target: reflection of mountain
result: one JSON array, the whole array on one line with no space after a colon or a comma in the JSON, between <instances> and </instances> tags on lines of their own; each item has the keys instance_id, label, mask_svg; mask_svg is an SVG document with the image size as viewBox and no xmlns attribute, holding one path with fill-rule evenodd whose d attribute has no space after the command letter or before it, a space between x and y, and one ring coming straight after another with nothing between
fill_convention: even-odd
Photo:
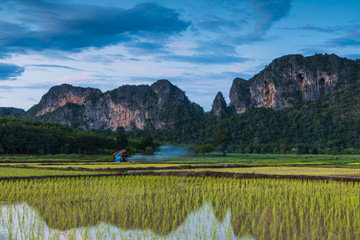
<instances>
[{"instance_id":1,"label":"reflection of mountain","mask_svg":"<svg viewBox=\"0 0 360 240\"><path fill-rule=\"evenodd\" d=\"M55 186L48 186L45 181L40 181L36 184L35 191L42 192L35 197L28 197L32 194L30 193L17 196L21 198L14 201L23 201L36 210L51 229L65 230L76 227L83 227L94 226L102 222L114 225L122 229L145 230L150 230L155 233L160 234L167 234L179 227L185 220L191 212L196 211L203 203L204 199L201 193L201 186L197 186L196 195L193 188L189 190L187 182L192 180L179 181L175 178L158 178L155 186L153 182L148 182L147 178L132 177L128 178L71 179L65 180L65 182L51 183Z\"/></svg>"},{"instance_id":2,"label":"reflection of mountain","mask_svg":"<svg viewBox=\"0 0 360 240\"><path fill-rule=\"evenodd\" d=\"M21 239L25 236L34 235L38 235L43 236L43 239L57 239L60 235L67 239L65 236L80 236L86 239L147 239L196 239L211 239L235 239L231 225L230 210L226 211L221 222L217 220L213 207L208 201L197 210L189 214L182 224L168 234L157 234L151 231L139 229L122 229L110 224L100 223L95 226L79 227L75 229L57 230L50 229L47 225L41 218L36 210L28 205L23 203L12 205L4 206L0 209L5 217L6 222L12 222L12 225L0 226L0 240L9 240L4 236L2 238L1 232L7 232L7 229L12 229L12 239ZM246 240L253 239L247 236ZM9 217L12 214L11 221ZM240 240L243 238L236 238Z\"/></svg>"},{"instance_id":3,"label":"reflection of mountain","mask_svg":"<svg viewBox=\"0 0 360 240\"><path fill-rule=\"evenodd\" d=\"M224 221L226 214L228 209L227 208L226 200L224 199L223 199L219 201L218 199L214 199L212 202L212 206L214 213L214 215L217 221L221 223L222 222Z\"/></svg>"},{"instance_id":4,"label":"reflection of mountain","mask_svg":"<svg viewBox=\"0 0 360 240\"><path fill-rule=\"evenodd\" d=\"M85 199L78 201L68 201L52 202L45 205L40 201L28 204L35 208L40 214L46 223L52 228L61 230L65 230L76 227L95 226L102 222L114 225L125 230L150 230L157 234L167 234L179 227L185 220L191 212L196 211L203 203L202 197L195 200L180 188L176 188L166 193L146 193L145 188L137 192L135 188L133 193L121 196L109 196L108 193L101 192L99 196L92 199Z\"/></svg>"},{"instance_id":5,"label":"reflection of mountain","mask_svg":"<svg viewBox=\"0 0 360 240\"><path fill-rule=\"evenodd\" d=\"M151 177L129 176L127 177L80 178L74 179L38 180L11 182L2 182L0 186L0 201L15 202L25 202L36 210L49 227L53 229L66 230L71 228L96 226L102 222L108 224L116 226L123 230L150 231L163 236L178 230L180 226L186 225L194 214L202 221L201 228L208 229L207 220L200 215L195 214L206 205L211 206L207 212L218 222L229 222L231 234L238 236L252 236L257 239L344 239L344 235L350 239L360 239L360 208L359 201L360 195L358 183L351 183L311 181L305 182L294 180L247 179L241 180L205 178Z\"/></svg>"}]
</instances>

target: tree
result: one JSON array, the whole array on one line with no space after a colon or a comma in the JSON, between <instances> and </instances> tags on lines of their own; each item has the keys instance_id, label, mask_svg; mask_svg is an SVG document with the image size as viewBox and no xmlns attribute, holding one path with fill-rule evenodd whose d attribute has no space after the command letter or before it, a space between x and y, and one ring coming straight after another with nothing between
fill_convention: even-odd
<instances>
[{"instance_id":1,"label":"tree","mask_svg":"<svg viewBox=\"0 0 360 240\"><path fill-rule=\"evenodd\" d=\"M153 148L154 146L154 141L152 136L149 132L141 141L139 145L139 149L143 151L145 151L146 147L150 146L151 147Z\"/></svg>"},{"instance_id":2,"label":"tree","mask_svg":"<svg viewBox=\"0 0 360 240\"><path fill-rule=\"evenodd\" d=\"M215 145L218 146L218 147L223 154L224 158L226 155L226 150L230 141L232 140L232 134L225 129L223 128L218 130L215 140Z\"/></svg>"},{"instance_id":3,"label":"tree","mask_svg":"<svg viewBox=\"0 0 360 240\"><path fill-rule=\"evenodd\" d=\"M211 144L207 143L200 143L202 144L197 144L195 147L195 151L196 153L200 153L204 155L207 153L209 153L213 151L214 151L214 147Z\"/></svg>"},{"instance_id":4,"label":"tree","mask_svg":"<svg viewBox=\"0 0 360 240\"><path fill-rule=\"evenodd\" d=\"M286 153L288 149L288 143L286 139L284 140L282 140L280 146L281 153Z\"/></svg>"},{"instance_id":5,"label":"tree","mask_svg":"<svg viewBox=\"0 0 360 240\"><path fill-rule=\"evenodd\" d=\"M123 127L121 127L117 129L116 136L116 145L118 148L119 149L125 149L128 145L128 140L127 136Z\"/></svg>"},{"instance_id":6,"label":"tree","mask_svg":"<svg viewBox=\"0 0 360 240\"><path fill-rule=\"evenodd\" d=\"M130 147L126 147L128 148L126 149L128 153L132 154L136 154L137 152L136 148L135 148L131 146L128 146Z\"/></svg>"},{"instance_id":7,"label":"tree","mask_svg":"<svg viewBox=\"0 0 360 240\"><path fill-rule=\"evenodd\" d=\"M338 155L339 153L339 147L335 145L334 145L331 150L331 154L334 155Z\"/></svg>"},{"instance_id":8,"label":"tree","mask_svg":"<svg viewBox=\"0 0 360 240\"><path fill-rule=\"evenodd\" d=\"M150 146L146 146L145 151L144 149L144 154L151 155L155 152L154 151L152 147Z\"/></svg>"}]
</instances>

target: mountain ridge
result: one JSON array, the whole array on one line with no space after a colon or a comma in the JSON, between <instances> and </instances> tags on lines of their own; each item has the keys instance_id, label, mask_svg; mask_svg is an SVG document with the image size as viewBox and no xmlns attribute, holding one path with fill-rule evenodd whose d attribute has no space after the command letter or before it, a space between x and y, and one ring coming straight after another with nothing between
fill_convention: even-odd
<instances>
[{"instance_id":1,"label":"mountain ridge","mask_svg":"<svg viewBox=\"0 0 360 240\"><path fill-rule=\"evenodd\" d=\"M260 72L248 80L238 78L234 79L229 95L231 105L235 107L237 113L241 114L253 107L259 107L272 108L276 110L292 107L297 102L301 100L308 101L313 101L318 100L321 96L335 93L339 89L344 93L351 85L360 83L360 61L356 61L339 57L334 54L318 54L307 57L298 54L296 55L288 55L275 59Z\"/></svg>"},{"instance_id":2,"label":"mountain ridge","mask_svg":"<svg viewBox=\"0 0 360 240\"><path fill-rule=\"evenodd\" d=\"M179 126L185 122L193 122L205 115L203 109L195 103L191 102L182 90L165 79L157 81L151 85L125 85L109 91L103 92L98 89L77 87L67 84L52 87L42 98L39 103L35 105L24 114L22 118L45 121L58 122L82 129L87 130L111 129L113 131L122 126L127 131L149 127L155 129L164 129ZM298 54L296 55L288 55L275 59L261 71L248 80L235 78L229 92L231 102L227 105L221 92L216 95L210 114L222 118L234 109L237 114L241 114L253 108L270 108L276 110L288 109L305 106L305 102L325 101L332 108L337 111L339 116L358 116L360 111L356 108L360 107L360 95L355 90L360 82L360 62L339 57L334 54L318 54L307 57ZM349 102L349 95L355 101L351 102L356 109L352 109L344 102Z\"/></svg>"},{"instance_id":3,"label":"mountain ridge","mask_svg":"<svg viewBox=\"0 0 360 240\"><path fill-rule=\"evenodd\" d=\"M176 86L172 84L167 80L159 80L151 85L125 85L109 91L101 92L99 89L75 87L68 84L52 87L42 98L39 103L28 110L24 117L28 119L36 119L44 121L55 121L87 130L110 129L114 131L121 126L127 130L140 129L144 129L147 124L156 129L167 127L171 127L177 122L191 116L192 112L203 113L202 108L189 100L183 91ZM183 113L184 118L177 119L172 110Z\"/></svg>"}]
</instances>

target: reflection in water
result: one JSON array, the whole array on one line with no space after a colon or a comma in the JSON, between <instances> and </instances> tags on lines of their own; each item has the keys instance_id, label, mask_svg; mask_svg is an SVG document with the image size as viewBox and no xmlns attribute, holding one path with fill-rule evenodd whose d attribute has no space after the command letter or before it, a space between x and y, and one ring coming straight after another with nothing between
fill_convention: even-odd
<instances>
[{"instance_id":1,"label":"reflection in water","mask_svg":"<svg viewBox=\"0 0 360 240\"><path fill-rule=\"evenodd\" d=\"M52 229L46 224L35 210L25 203L11 205L3 205L1 209L2 220L0 224L0 240L8 240L4 236L8 236L12 239L164 239L241 239L236 237L233 233L230 217L230 211L227 211L220 223L216 218L211 204L206 203L197 210L191 213L183 223L175 230L167 234L161 236L151 231L134 230L120 229L116 226L110 224L100 223L95 226L87 227L81 227L73 229L63 230ZM249 236L243 239L252 239Z\"/></svg>"},{"instance_id":2,"label":"reflection in water","mask_svg":"<svg viewBox=\"0 0 360 240\"><path fill-rule=\"evenodd\" d=\"M158 238L163 239L232 239L238 237L254 239L360 239L360 198L359 183L289 180L259 179L246 179L242 180L205 178L189 178L138 176L116 177L112 176L99 178L53 179L28 180L0 182L0 201L6 202L1 213L2 226L0 236L10 234L9 239L17 238L18 234L22 234L20 239L46 239L50 236L66 239L102 239L106 236L110 239Z\"/></svg>"}]
</instances>

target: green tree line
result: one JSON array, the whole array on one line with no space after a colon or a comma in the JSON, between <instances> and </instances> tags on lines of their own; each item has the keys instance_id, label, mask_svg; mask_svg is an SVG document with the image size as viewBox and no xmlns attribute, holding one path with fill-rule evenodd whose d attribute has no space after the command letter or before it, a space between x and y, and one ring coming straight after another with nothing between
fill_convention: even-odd
<instances>
[{"instance_id":1,"label":"green tree line","mask_svg":"<svg viewBox=\"0 0 360 240\"><path fill-rule=\"evenodd\" d=\"M69 126L63 125L56 123L46 123L28 120L22 120L6 117L0 119L0 154L56 154L63 153L68 154L72 153L83 154L110 154L117 150L126 148L132 154L140 152L152 153L161 143L154 140L150 134L138 139L128 139L123 129L119 129L116 133L111 136L106 136L94 133L74 129Z\"/></svg>"},{"instance_id":2,"label":"green tree line","mask_svg":"<svg viewBox=\"0 0 360 240\"><path fill-rule=\"evenodd\" d=\"M232 152L249 153L284 153L307 154L360 154L360 119L353 117L341 117L341 109L336 112L325 103L318 103L312 102L298 107L281 110L276 110L265 108L253 108L244 113L239 115L230 107L227 116L220 118L208 113L198 118L191 121L185 122L175 127L162 130L155 130L150 127L143 130L137 130L127 133L131 136L139 137L151 132L156 140L172 143L179 143L191 145L199 145L197 150L200 154L206 152L201 144L210 144L217 147L221 151L221 146L216 142L217 134L220 129L225 129L232 134L228 144L227 150Z\"/></svg>"},{"instance_id":3,"label":"green tree line","mask_svg":"<svg viewBox=\"0 0 360 240\"><path fill-rule=\"evenodd\" d=\"M233 108L229 107L225 116L220 118L210 113L196 114L183 118L172 127L164 129L155 129L149 124L145 129L126 132L122 128L115 132L107 131L88 132L72 129L71 127L53 123L46 123L8 118L0 118L0 153L42 154L73 153L89 154L106 153L125 148L132 153L141 152L150 154L156 150L160 143L190 145L198 153L206 154L215 147L224 153L228 152L253 153L339 154L360 154L360 119L355 115L350 114L355 111L353 106L357 106L360 88L353 88L354 94L349 94L345 97L336 93L329 97L336 98L341 98L337 104L330 104L327 99L311 102L298 101L293 108L278 110L266 108L253 108L242 114L236 114Z\"/></svg>"}]
</instances>

